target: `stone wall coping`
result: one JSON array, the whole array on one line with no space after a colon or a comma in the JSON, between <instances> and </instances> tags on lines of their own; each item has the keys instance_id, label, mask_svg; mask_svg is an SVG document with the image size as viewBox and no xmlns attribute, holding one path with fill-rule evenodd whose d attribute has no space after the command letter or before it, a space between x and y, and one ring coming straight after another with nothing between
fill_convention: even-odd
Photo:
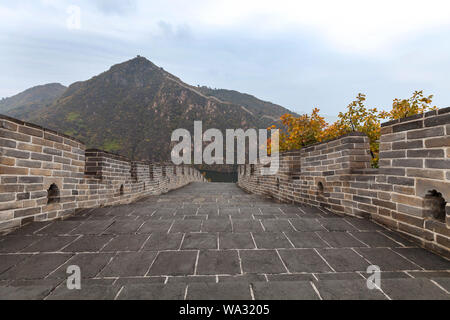
<instances>
[{"instance_id":1,"label":"stone wall coping","mask_svg":"<svg viewBox=\"0 0 450 320\"><path fill-rule=\"evenodd\" d=\"M104 150L92 148L93 149L87 149L85 152L85 153L88 158L88 153L99 153L104 156L117 160L119 160L132 163L132 160L124 156L110 152Z\"/></svg>"},{"instance_id":2,"label":"stone wall coping","mask_svg":"<svg viewBox=\"0 0 450 320\"><path fill-rule=\"evenodd\" d=\"M50 129L28 122L27 122L7 116L6 115L0 114L0 120L4 120L12 122L19 125L25 126L36 129L41 130L44 132L52 133L52 134L68 139L79 143L84 145L86 144L82 141L78 139L60 132Z\"/></svg>"},{"instance_id":3,"label":"stone wall coping","mask_svg":"<svg viewBox=\"0 0 450 320\"><path fill-rule=\"evenodd\" d=\"M385 127L404 122L412 121L414 120L421 119L434 116L438 116L443 114L450 113L450 107L445 107L447 108L443 108L436 110L434 110L419 114L414 115L400 119L397 119L385 122L381 124L381 127Z\"/></svg>"}]
</instances>

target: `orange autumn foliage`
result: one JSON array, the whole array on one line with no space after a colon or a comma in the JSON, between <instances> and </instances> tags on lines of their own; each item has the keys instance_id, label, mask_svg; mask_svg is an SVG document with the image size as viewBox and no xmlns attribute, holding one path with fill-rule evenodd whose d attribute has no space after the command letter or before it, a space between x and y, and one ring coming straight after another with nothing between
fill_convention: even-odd
<instances>
[{"instance_id":1,"label":"orange autumn foliage","mask_svg":"<svg viewBox=\"0 0 450 320\"><path fill-rule=\"evenodd\" d=\"M360 93L347 107L346 112L340 112L338 116L338 120L331 124L327 124L324 117L320 116L320 109L314 108L310 115L306 114L296 117L290 114L285 114L280 118L282 125L280 129L279 138L280 145L278 150L283 151L299 149L311 144L337 138L347 133L356 131L365 133L369 139L372 158L372 166L377 167L378 163L379 143L381 124L381 119L397 119L436 109L436 107L431 107L432 96L425 97L422 91L415 91L410 99L394 99L390 112L382 111L378 111L377 108L369 108L365 106L366 95ZM268 129L275 129L277 126L273 126ZM270 147L270 138L268 144Z\"/></svg>"}]
</instances>

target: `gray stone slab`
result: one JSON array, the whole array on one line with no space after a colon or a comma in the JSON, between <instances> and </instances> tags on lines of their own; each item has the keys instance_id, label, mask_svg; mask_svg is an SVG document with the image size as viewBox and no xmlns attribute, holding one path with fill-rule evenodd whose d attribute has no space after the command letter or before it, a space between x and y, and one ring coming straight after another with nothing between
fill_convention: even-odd
<instances>
[{"instance_id":1,"label":"gray stone slab","mask_svg":"<svg viewBox=\"0 0 450 320\"><path fill-rule=\"evenodd\" d=\"M63 248L67 246L78 238L78 236L43 236L41 239L32 245L21 251L29 253L48 252L60 252Z\"/></svg>"},{"instance_id":2,"label":"gray stone slab","mask_svg":"<svg viewBox=\"0 0 450 320\"><path fill-rule=\"evenodd\" d=\"M100 277L122 277L141 276L145 276L157 256L157 252L126 252L122 253L118 253L113 259L100 273Z\"/></svg>"},{"instance_id":3,"label":"gray stone slab","mask_svg":"<svg viewBox=\"0 0 450 320\"><path fill-rule=\"evenodd\" d=\"M185 295L186 285L182 283L175 283L173 284L143 284L125 285L118 296L118 300L183 300Z\"/></svg>"},{"instance_id":4,"label":"gray stone slab","mask_svg":"<svg viewBox=\"0 0 450 320\"><path fill-rule=\"evenodd\" d=\"M183 234L179 233L177 234L157 233L153 233L147 241L144 246L144 250L154 251L171 250L178 250L182 244Z\"/></svg>"},{"instance_id":5,"label":"gray stone slab","mask_svg":"<svg viewBox=\"0 0 450 320\"><path fill-rule=\"evenodd\" d=\"M177 209L175 213L175 215L179 215L183 216L190 215L196 215L198 210L197 206L192 208L185 208Z\"/></svg>"},{"instance_id":6,"label":"gray stone slab","mask_svg":"<svg viewBox=\"0 0 450 320\"><path fill-rule=\"evenodd\" d=\"M422 278L420 279L387 279L383 280L381 284L381 288L391 299L398 300L450 300L450 295L430 281L430 280Z\"/></svg>"},{"instance_id":7,"label":"gray stone slab","mask_svg":"<svg viewBox=\"0 0 450 320\"><path fill-rule=\"evenodd\" d=\"M130 235L119 235L112 239L106 246L102 248L102 252L107 252L128 251L138 251L143 246L145 242L151 235L145 234L132 234Z\"/></svg>"},{"instance_id":8,"label":"gray stone slab","mask_svg":"<svg viewBox=\"0 0 450 320\"><path fill-rule=\"evenodd\" d=\"M286 214L302 214L302 212L299 207L284 207L280 209L282 210L282 212Z\"/></svg>"},{"instance_id":9,"label":"gray stone slab","mask_svg":"<svg viewBox=\"0 0 450 320\"><path fill-rule=\"evenodd\" d=\"M216 207L204 208L206 207L201 207L200 209L199 207L197 214L215 215L218 215L218 208Z\"/></svg>"},{"instance_id":10,"label":"gray stone slab","mask_svg":"<svg viewBox=\"0 0 450 320\"><path fill-rule=\"evenodd\" d=\"M17 254L9 255L4 254L0 255L0 274L17 265L21 263L25 260L31 256L32 255L22 254Z\"/></svg>"},{"instance_id":11,"label":"gray stone slab","mask_svg":"<svg viewBox=\"0 0 450 320\"><path fill-rule=\"evenodd\" d=\"M380 274L381 281L383 281L384 279L388 279L407 278L405 279L411 278L406 272L402 271L381 271ZM361 276L367 279L368 278L372 276L373 276L374 273L360 272Z\"/></svg>"},{"instance_id":12,"label":"gray stone slab","mask_svg":"<svg viewBox=\"0 0 450 320\"><path fill-rule=\"evenodd\" d=\"M298 231L306 232L321 231L326 231L326 229L316 220L318 219L311 219L299 218L297 219L289 219L294 228Z\"/></svg>"},{"instance_id":13,"label":"gray stone slab","mask_svg":"<svg viewBox=\"0 0 450 320\"><path fill-rule=\"evenodd\" d=\"M358 240L356 239L346 232L341 232L335 231L337 232L318 232L317 234L326 242L332 247L336 248L355 247L367 247L367 246Z\"/></svg>"},{"instance_id":14,"label":"gray stone slab","mask_svg":"<svg viewBox=\"0 0 450 320\"><path fill-rule=\"evenodd\" d=\"M262 232L264 231L261 224L259 220L255 220L251 219L252 220L246 219L237 220L234 218L232 218L233 224L233 232L239 233L248 232Z\"/></svg>"},{"instance_id":15,"label":"gray stone slab","mask_svg":"<svg viewBox=\"0 0 450 320\"><path fill-rule=\"evenodd\" d=\"M70 232L70 234L77 235L98 235L102 233L110 226L114 223L114 220L108 220L104 221L87 221L83 223L78 227Z\"/></svg>"},{"instance_id":16,"label":"gray stone slab","mask_svg":"<svg viewBox=\"0 0 450 320\"><path fill-rule=\"evenodd\" d=\"M268 282L269 281L280 281L285 282L290 281L288 282L297 281L315 281L315 277L310 273L303 273L301 274L279 274L267 275Z\"/></svg>"},{"instance_id":17,"label":"gray stone slab","mask_svg":"<svg viewBox=\"0 0 450 320\"><path fill-rule=\"evenodd\" d=\"M44 286L28 286L18 287L16 286L0 287L0 300L42 300L53 290L53 286Z\"/></svg>"},{"instance_id":18,"label":"gray stone slab","mask_svg":"<svg viewBox=\"0 0 450 320\"><path fill-rule=\"evenodd\" d=\"M262 214L258 207L240 207L240 213L245 214L258 215Z\"/></svg>"},{"instance_id":19,"label":"gray stone slab","mask_svg":"<svg viewBox=\"0 0 450 320\"><path fill-rule=\"evenodd\" d=\"M395 252L389 249L385 248L359 248L355 250L358 252L371 262L371 264L379 266L382 271L388 271L411 270L416 270L421 268L412 263Z\"/></svg>"},{"instance_id":20,"label":"gray stone slab","mask_svg":"<svg viewBox=\"0 0 450 320\"><path fill-rule=\"evenodd\" d=\"M132 234L136 233L139 228L145 223L141 220L136 220L134 221L117 221L108 228L108 229L103 232L105 234Z\"/></svg>"},{"instance_id":21,"label":"gray stone slab","mask_svg":"<svg viewBox=\"0 0 450 320\"><path fill-rule=\"evenodd\" d=\"M183 283L188 284L192 283L205 282L212 283L216 283L217 277L215 276L203 276L199 275L201 276L174 276L168 277L168 282L166 283Z\"/></svg>"},{"instance_id":22,"label":"gray stone slab","mask_svg":"<svg viewBox=\"0 0 450 320\"><path fill-rule=\"evenodd\" d=\"M242 268L244 273L267 273L269 274L286 273L287 271L275 250L240 250L240 255L242 263Z\"/></svg>"},{"instance_id":23,"label":"gray stone slab","mask_svg":"<svg viewBox=\"0 0 450 320\"><path fill-rule=\"evenodd\" d=\"M194 283L189 285L186 299L189 300L250 300L252 299L249 285L245 283L229 282L227 283Z\"/></svg>"},{"instance_id":24,"label":"gray stone slab","mask_svg":"<svg viewBox=\"0 0 450 320\"><path fill-rule=\"evenodd\" d=\"M195 270L195 265L197 257L198 251L167 251L165 252L160 252L157 257L155 261L149 271L148 275L151 276L170 275L174 276L187 275L193 275Z\"/></svg>"},{"instance_id":25,"label":"gray stone slab","mask_svg":"<svg viewBox=\"0 0 450 320\"><path fill-rule=\"evenodd\" d=\"M202 275L233 275L241 273L238 252L234 250L221 251L211 250L206 251L201 251L199 255L198 265L197 270L197 274Z\"/></svg>"},{"instance_id":26,"label":"gray stone slab","mask_svg":"<svg viewBox=\"0 0 450 320\"><path fill-rule=\"evenodd\" d=\"M245 220L254 220L254 215L248 212L244 212L246 213L241 213L233 215L229 215L230 218L234 220L232 221Z\"/></svg>"},{"instance_id":27,"label":"gray stone slab","mask_svg":"<svg viewBox=\"0 0 450 320\"><path fill-rule=\"evenodd\" d=\"M302 209L300 210L306 214L314 214L316 215L323 214L323 211L315 207L311 207L303 206L299 208Z\"/></svg>"},{"instance_id":28,"label":"gray stone slab","mask_svg":"<svg viewBox=\"0 0 450 320\"><path fill-rule=\"evenodd\" d=\"M316 282L315 285L321 295L322 299L327 300L386 300L387 298L380 290L376 289L369 290L367 286L366 280L325 280Z\"/></svg>"},{"instance_id":29,"label":"gray stone slab","mask_svg":"<svg viewBox=\"0 0 450 320\"><path fill-rule=\"evenodd\" d=\"M25 249L40 240L41 239L37 236L6 236L1 239L0 246L0 253L16 253L21 251Z\"/></svg>"},{"instance_id":30,"label":"gray stone slab","mask_svg":"<svg viewBox=\"0 0 450 320\"><path fill-rule=\"evenodd\" d=\"M71 231L80 226L80 225L85 222L79 221L56 221L44 228L39 230L34 234L43 235L68 235Z\"/></svg>"},{"instance_id":31,"label":"gray stone slab","mask_svg":"<svg viewBox=\"0 0 450 320\"><path fill-rule=\"evenodd\" d=\"M286 266L291 273L298 273L305 272L309 273L320 272L331 272L332 270L318 254L312 249L291 249L289 250L278 250L278 251Z\"/></svg>"},{"instance_id":32,"label":"gray stone slab","mask_svg":"<svg viewBox=\"0 0 450 320\"><path fill-rule=\"evenodd\" d=\"M335 271L339 272L362 271L366 271L369 264L366 260L356 253L351 249L321 249L318 250L320 254L328 263Z\"/></svg>"},{"instance_id":33,"label":"gray stone slab","mask_svg":"<svg viewBox=\"0 0 450 320\"><path fill-rule=\"evenodd\" d=\"M425 269L430 270L450 270L450 261L446 260L443 258L421 248L395 248L393 250L403 256L417 264Z\"/></svg>"},{"instance_id":34,"label":"gray stone slab","mask_svg":"<svg viewBox=\"0 0 450 320\"><path fill-rule=\"evenodd\" d=\"M395 241L402 245L406 247L418 247L417 244L414 243L408 239L404 236L398 233L392 231L386 230L382 230L384 231L379 231Z\"/></svg>"},{"instance_id":35,"label":"gray stone slab","mask_svg":"<svg viewBox=\"0 0 450 320\"><path fill-rule=\"evenodd\" d=\"M114 300L116 296L120 289L120 286L102 285L82 285L80 290L75 289L69 290L66 285L62 284L51 293L46 299L49 300Z\"/></svg>"},{"instance_id":36,"label":"gray stone slab","mask_svg":"<svg viewBox=\"0 0 450 320\"><path fill-rule=\"evenodd\" d=\"M252 237L250 233L220 233L219 236L219 249L254 249L255 247Z\"/></svg>"},{"instance_id":37,"label":"gray stone slab","mask_svg":"<svg viewBox=\"0 0 450 320\"><path fill-rule=\"evenodd\" d=\"M279 207L260 207L260 209L263 215L266 214L281 214L283 213Z\"/></svg>"},{"instance_id":38,"label":"gray stone slab","mask_svg":"<svg viewBox=\"0 0 450 320\"><path fill-rule=\"evenodd\" d=\"M39 255L34 255L26 260L26 263L22 263L15 266L0 275L0 279L16 280L19 279L41 279L45 277L64 263L73 255L69 254L37 254Z\"/></svg>"},{"instance_id":39,"label":"gray stone slab","mask_svg":"<svg viewBox=\"0 0 450 320\"><path fill-rule=\"evenodd\" d=\"M263 232L261 233L253 233L253 237L256 243L257 248L260 249L268 249L287 248L291 248L293 247L289 241L286 237L282 232Z\"/></svg>"},{"instance_id":40,"label":"gray stone slab","mask_svg":"<svg viewBox=\"0 0 450 320\"><path fill-rule=\"evenodd\" d=\"M324 248L329 246L315 233L313 232L299 232L293 231L295 232L284 232L287 237L292 243L296 248Z\"/></svg>"},{"instance_id":41,"label":"gray stone slab","mask_svg":"<svg viewBox=\"0 0 450 320\"><path fill-rule=\"evenodd\" d=\"M138 229L137 233L155 233L153 232L162 233L167 233L169 229L172 225L173 224L173 220L150 220L145 223Z\"/></svg>"},{"instance_id":42,"label":"gray stone slab","mask_svg":"<svg viewBox=\"0 0 450 320\"><path fill-rule=\"evenodd\" d=\"M92 278L96 277L103 268L111 261L115 254L107 253L80 253L75 255L51 274L47 277L52 278L68 278L67 270L69 266L78 266L80 269L82 279L88 278Z\"/></svg>"},{"instance_id":43,"label":"gray stone slab","mask_svg":"<svg viewBox=\"0 0 450 320\"><path fill-rule=\"evenodd\" d=\"M371 231L386 230L383 227L367 219L362 218L358 218L346 217L345 220L355 227L357 230L362 231Z\"/></svg>"},{"instance_id":44,"label":"gray stone slab","mask_svg":"<svg viewBox=\"0 0 450 320\"><path fill-rule=\"evenodd\" d=\"M196 232L200 232L201 230L202 221L200 220L176 220L170 230L170 233L181 233Z\"/></svg>"},{"instance_id":45,"label":"gray stone slab","mask_svg":"<svg viewBox=\"0 0 450 320\"><path fill-rule=\"evenodd\" d=\"M316 278L320 281L329 280L359 280L363 278L359 273L353 272L339 272L335 273L318 273L314 274Z\"/></svg>"},{"instance_id":46,"label":"gray stone slab","mask_svg":"<svg viewBox=\"0 0 450 320\"><path fill-rule=\"evenodd\" d=\"M24 280L15 280L11 282L8 286L17 287L26 287L39 286L46 287L55 288L61 284L64 280L65 279L50 279L46 278L44 279Z\"/></svg>"},{"instance_id":47,"label":"gray stone slab","mask_svg":"<svg viewBox=\"0 0 450 320\"><path fill-rule=\"evenodd\" d=\"M122 277L115 280L114 284L118 286L129 285L152 284L158 283L163 284L166 282L167 277L162 277L156 276L154 277Z\"/></svg>"},{"instance_id":48,"label":"gray stone slab","mask_svg":"<svg viewBox=\"0 0 450 320\"><path fill-rule=\"evenodd\" d=\"M154 217L160 217L163 219L169 219L174 216L177 209L178 208L159 208L151 215Z\"/></svg>"},{"instance_id":49,"label":"gray stone slab","mask_svg":"<svg viewBox=\"0 0 450 320\"><path fill-rule=\"evenodd\" d=\"M205 220L202 225L202 232L231 232L232 230L232 225L230 220L228 219L214 219L212 220Z\"/></svg>"},{"instance_id":50,"label":"gray stone slab","mask_svg":"<svg viewBox=\"0 0 450 320\"><path fill-rule=\"evenodd\" d=\"M257 282L252 284L255 300L319 300L319 296L317 294L314 290L310 282L306 281L296 281L292 282Z\"/></svg>"},{"instance_id":51,"label":"gray stone slab","mask_svg":"<svg viewBox=\"0 0 450 320\"><path fill-rule=\"evenodd\" d=\"M377 247L386 247L384 248L393 247L401 247L401 245L385 236L383 233L375 232L350 232L353 236L370 247L376 248Z\"/></svg>"},{"instance_id":52,"label":"gray stone slab","mask_svg":"<svg viewBox=\"0 0 450 320\"><path fill-rule=\"evenodd\" d=\"M114 237L111 235L84 235L79 238L61 250L64 252L98 252Z\"/></svg>"},{"instance_id":53,"label":"gray stone slab","mask_svg":"<svg viewBox=\"0 0 450 320\"><path fill-rule=\"evenodd\" d=\"M266 277L264 275L260 274L246 274L244 275L224 276L219 276L219 282L234 282L247 283L262 282L266 281Z\"/></svg>"},{"instance_id":54,"label":"gray stone slab","mask_svg":"<svg viewBox=\"0 0 450 320\"><path fill-rule=\"evenodd\" d=\"M27 236L35 234L37 231L47 226L53 222L32 222L22 227L17 229L10 233L9 234L9 235L18 236Z\"/></svg>"},{"instance_id":55,"label":"gray stone slab","mask_svg":"<svg viewBox=\"0 0 450 320\"><path fill-rule=\"evenodd\" d=\"M408 272L412 277L417 278L426 278L430 279L439 278L450 278L450 270L446 270L448 271L410 271Z\"/></svg>"},{"instance_id":56,"label":"gray stone slab","mask_svg":"<svg viewBox=\"0 0 450 320\"><path fill-rule=\"evenodd\" d=\"M182 217L184 218L182 219L187 220L205 220L209 217L206 215L186 215Z\"/></svg>"},{"instance_id":57,"label":"gray stone slab","mask_svg":"<svg viewBox=\"0 0 450 320\"><path fill-rule=\"evenodd\" d=\"M239 208L233 207L220 207L219 210L219 215L238 215L240 213Z\"/></svg>"},{"instance_id":58,"label":"gray stone slab","mask_svg":"<svg viewBox=\"0 0 450 320\"><path fill-rule=\"evenodd\" d=\"M217 234L213 233L187 233L184 238L182 243L181 250L204 249L218 249L218 238Z\"/></svg>"},{"instance_id":59,"label":"gray stone slab","mask_svg":"<svg viewBox=\"0 0 450 320\"><path fill-rule=\"evenodd\" d=\"M262 222L264 226L265 231L270 232L294 231L295 230L291 224L290 224L288 219L263 219Z\"/></svg>"},{"instance_id":60,"label":"gray stone slab","mask_svg":"<svg viewBox=\"0 0 450 320\"><path fill-rule=\"evenodd\" d=\"M319 223L325 228L329 231L353 231L357 229L342 218L321 218L323 219L318 219Z\"/></svg>"},{"instance_id":61,"label":"gray stone slab","mask_svg":"<svg viewBox=\"0 0 450 320\"><path fill-rule=\"evenodd\" d=\"M446 278L434 278L433 281L437 283L437 284L443 288L449 293L450 293L450 278L448 277L444 277Z\"/></svg>"}]
</instances>

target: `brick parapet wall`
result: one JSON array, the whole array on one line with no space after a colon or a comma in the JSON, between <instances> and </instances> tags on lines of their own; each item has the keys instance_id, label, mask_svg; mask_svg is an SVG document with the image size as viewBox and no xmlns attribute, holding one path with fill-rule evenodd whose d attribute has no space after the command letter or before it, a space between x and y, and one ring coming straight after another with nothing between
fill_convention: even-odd
<instances>
[{"instance_id":1,"label":"brick parapet wall","mask_svg":"<svg viewBox=\"0 0 450 320\"><path fill-rule=\"evenodd\" d=\"M180 187L194 181L204 181L203 177L196 169L191 167L182 176L180 167L175 177L172 164L154 164L143 161L131 161L124 157L95 149L87 150L82 142L63 134L1 115L0 117L0 231L18 227L30 221L55 219L74 213L77 209L128 203L145 196L161 194ZM57 201L49 204L49 188L56 184L58 191ZM163 167L166 174L162 175Z\"/></svg>"},{"instance_id":2,"label":"brick parapet wall","mask_svg":"<svg viewBox=\"0 0 450 320\"><path fill-rule=\"evenodd\" d=\"M280 164L292 161L298 162L296 166L290 162L290 167L295 167L295 174L287 175L283 164L278 174L271 176L261 176L260 171L261 165L256 165L252 175L248 165L242 165L239 169L238 185L249 192L265 195L280 201L299 203L323 207L337 213L370 218L390 228L401 232L415 240L425 247L446 256L450 256L450 204L446 204L446 214L439 217L432 217L439 210L430 205L429 193L434 190L448 202L450 198L450 109L447 108L383 124L380 142L380 156L379 169L372 169L368 138L363 133L352 133L334 140L310 146L301 150L280 154ZM293 161L292 154L297 155Z\"/></svg>"}]
</instances>

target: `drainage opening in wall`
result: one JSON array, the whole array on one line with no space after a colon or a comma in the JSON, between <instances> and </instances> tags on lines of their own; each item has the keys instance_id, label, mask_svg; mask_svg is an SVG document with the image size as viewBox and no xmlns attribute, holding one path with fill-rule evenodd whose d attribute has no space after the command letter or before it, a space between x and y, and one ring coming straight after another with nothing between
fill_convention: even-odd
<instances>
[{"instance_id":1,"label":"drainage opening in wall","mask_svg":"<svg viewBox=\"0 0 450 320\"><path fill-rule=\"evenodd\" d=\"M120 196L124 195L124 185L121 185L120 188L119 192Z\"/></svg>"},{"instance_id":2,"label":"drainage opening in wall","mask_svg":"<svg viewBox=\"0 0 450 320\"><path fill-rule=\"evenodd\" d=\"M47 199L47 204L59 203L60 201L60 192L58 186L55 184L51 184L48 190L46 191L48 192Z\"/></svg>"},{"instance_id":3,"label":"drainage opening in wall","mask_svg":"<svg viewBox=\"0 0 450 320\"><path fill-rule=\"evenodd\" d=\"M150 165L149 168L149 178L152 182L154 179L154 170L153 166Z\"/></svg>"},{"instance_id":4,"label":"drainage opening in wall","mask_svg":"<svg viewBox=\"0 0 450 320\"><path fill-rule=\"evenodd\" d=\"M424 216L425 217L433 218L440 221L445 222L446 212L445 213L446 202L441 193L436 190L429 190L425 196L423 204Z\"/></svg>"},{"instance_id":5,"label":"drainage opening in wall","mask_svg":"<svg viewBox=\"0 0 450 320\"><path fill-rule=\"evenodd\" d=\"M322 182L318 182L317 187L317 191L318 189L319 194L323 194L324 190L324 186Z\"/></svg>"},{"instance_id":6,"label":"drainage opening in wall","mask_svg":"<svg viewBox=\"0 0 450 320\"><path fill-rule=\"evenodd\" d=\"M276 187L278 191L280 188L280 179L278 178L276 178Z\"/></svg>"}]
</instances>

